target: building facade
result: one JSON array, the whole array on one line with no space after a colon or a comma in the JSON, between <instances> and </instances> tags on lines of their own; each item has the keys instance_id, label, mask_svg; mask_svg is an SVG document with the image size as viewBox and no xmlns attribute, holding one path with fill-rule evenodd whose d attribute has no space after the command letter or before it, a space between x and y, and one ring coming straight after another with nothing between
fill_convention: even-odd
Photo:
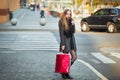
<instances>
[{"instance_id":1,"label":"building facade","mask_svg":"<svg viewBox=\"0 0 120 80\"><path fill-rule=\"evenodd\" d=\"M9 12L11 12L15 11L20 8L20 0L0 0L0 23L4 23L8 21L9 21Z\"/></svg>"}]
</instances>

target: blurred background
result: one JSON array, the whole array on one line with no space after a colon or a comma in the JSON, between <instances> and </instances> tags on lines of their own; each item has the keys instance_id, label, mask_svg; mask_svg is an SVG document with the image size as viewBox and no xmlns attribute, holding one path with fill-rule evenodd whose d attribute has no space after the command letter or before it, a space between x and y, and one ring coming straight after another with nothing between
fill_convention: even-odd
<instances>
[{"instance_id":1,"label":"blurred background","mask_svg":"<svg viewBox=\"0 0 120 80\"><path fill-rule=\"evenodd\" d=\"M90 14L95 12L97 10L104 7L119 7L120 3L120 1L118 0L0 0L1 4L0 2L0 23L4 23L11 19L12 15L12 11L13 12L21 8L23 8L30 9L31 5L35 5L33 6L38 8L36 9L43 9L47 12L49 13L51 11L55 11L61 13L62 13L65 8L68 8L72 10L73 16L74 17L86 17L86 15L90 15ZM85 13L87 9L87 13L85 15Z\"/></svg>"}]
</instances>

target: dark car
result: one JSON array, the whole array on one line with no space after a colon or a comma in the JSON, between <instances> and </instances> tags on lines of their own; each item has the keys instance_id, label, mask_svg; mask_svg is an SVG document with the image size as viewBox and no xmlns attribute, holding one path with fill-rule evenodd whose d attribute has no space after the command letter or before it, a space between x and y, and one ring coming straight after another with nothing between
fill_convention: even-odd
<instances>
[{"instance_id":1,"label":"dark car","mask_svg":"<svg viewBox=\"0 0 120 80\"><path fill-rule=\"evenodd\" d=\"M90 31L90 29L107 29L108 32L112 33L117 32L118 29L120 29L120 8L104 8L100 9L90 16L82 19L81 22L81 31L86 32Z\"/></svg>"}]
</instances>

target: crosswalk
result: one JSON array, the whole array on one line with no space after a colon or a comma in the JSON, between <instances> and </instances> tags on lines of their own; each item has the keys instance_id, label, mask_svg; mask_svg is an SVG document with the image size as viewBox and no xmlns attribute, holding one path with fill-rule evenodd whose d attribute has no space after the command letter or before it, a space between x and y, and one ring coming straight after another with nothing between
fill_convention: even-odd
<instances>
[{"instance_id":1,"label":"crosswalk","mask_svg":"<svg viewBox=\"0 0 120 80\"><path fill-rule=\"evenodd\" d=\"M110 55L107 55L107 56L102 53L98 52L91 52L91 55L95 57L94 61L92 58L91 60L95 62L95 58L96 59L96 63L100 63L109 64L116 64L117 62L116 60L112 60L114 59L110 57L113 57L119 60L120 60L120 53L112 53L112 52L108 54Z\"/></svg>"},{"instance_id":2,"label":"crosswalk","mask_svg":"<svg viewBox=\"0 0 120 80\"><path fill-rule=\"evenodd\" d=\"M48 31L42 31L44 32L40 31L42 32L0 32L1 35L5 35L5 34L14 36L12 39L8 37L9 38L4 37L4 36L0 38L0 49L4 49L9 50L7 49L12 50L47 50L58 51L59 47L59 45L53 33Z\"/></svg>"},{"instance_id":3,"label":"crosswalk","mask_svg":"<svg viewBox=\"0 0 120 80\"><path fill-rule=\"evenodd\" d=\"M92 55L104 63L116 63L116 62L105 56L100 53L91 53Z\"/></svg>"},{"instance_id":4,"label":"crosswalk","mask_svg":"<svg viewBox=\"0 0 120 80\"><path fill-rule=\"evenodd\" d=\"M111 54L110 52L111 56L113 56L120 59L120 53L111 52Z\"/></svg>"},{"instance_id":5,"label":"crosswalk","mask_svg":"<svg viewBox=\"0 0 120 80\"><path fill-rule=\"evenodd\" d=\"M16 50L39 50L54 51L59 51L59 44L56 38L52 32L48 31L44 31L36 32L32 31L24 32L25 31L20 32L14 31L15 32L11 31L13 32L0 32L0 52L4 51L2 52L4 52L8 50L10 51L11 50L15 51ZM92 59L90 58L91 61L95 63L113 64L116 64L118 60L119 62L120 60L120 53L114 53L116 52L112 53L114 52L109 53L109 55L104 55L103 53L99 52L90 52L90 53L93 57ZM117 61L112 59L115 58L117 59Z\"/></svg>"}]
</instances>

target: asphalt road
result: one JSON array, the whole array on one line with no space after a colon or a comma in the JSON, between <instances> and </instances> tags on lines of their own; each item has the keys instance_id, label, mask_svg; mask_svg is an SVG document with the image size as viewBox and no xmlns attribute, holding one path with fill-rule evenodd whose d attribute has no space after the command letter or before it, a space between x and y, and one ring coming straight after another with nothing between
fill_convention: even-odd
<instances>
[{"instance_id":1,"label":"asphalt road","mask_svg":"<svg viewBox=\"0 0 120 80\"><path fill-rule=\"evenodd\" d=\"M119 67L120 63L119 60L120 62L120 36L119 38L120 33L112 34L107 33L102 31L93 31L89 32L86 33L84 32L79 32L75 34L77 46L78 61L81 60L86 61L84 62L89 64L97 70L97 73L93 68L93 72L94 72L99 75L101 74L109 80L120 80L120 71ZM85 66L87 66L91 69L92 68L88 65Z\"/></svg>"},{"instance_id":2,"label":"asphalt road","mask_svg":"<svg viewBox=\"0 0 120 80\"><path fill-rule=\"evenodd\" d=\"M21 16L18 21L18 24L15 26L11 26L9 22L8 23L4 25L0 25L1 29L0 34L0 76L1 80L34 80L50 80L55 79L55 80L59 79L61 80L60 75L54 73L55 55L60 52L58 52L59 46L59 38L58 25L57 23L59 19L58 18L54 18L51 16L47 16L46 18L47 24L44 26L40 26L39 21L40 20L39 15L39 11L31 12L33 11L27 10L21 10L25 12L21 15ZM99 31L81 32L78 30L76 30L75 36L77 45L77 52L78 58L74 65L71 68L71 74L74 78L74 80L120 80L120 68L119 70L120 60L120 34L119 32L114 34L107 33L104 31ZM77 29L78 29L79 29L79 25L76 25Z\"/></svg>"},{"instance_id":3,"label":"asphalt road","mask_svg":"<svg viewBox=\"0 0 120 80\"><path fill-rule=\"evenodd\" d=\"M50 32L52 31L1 31L0 34L0 73L0 80L39 80L62 80L60 74L55 73L55 58L57 53L60 53L59 50L58 31ZM85 65L82 63L78 61L76 61L74 65L71 68L71 73L70 73L74 78L74 80L101 80L94 72Z\"/></svg>"}]
</instances>

